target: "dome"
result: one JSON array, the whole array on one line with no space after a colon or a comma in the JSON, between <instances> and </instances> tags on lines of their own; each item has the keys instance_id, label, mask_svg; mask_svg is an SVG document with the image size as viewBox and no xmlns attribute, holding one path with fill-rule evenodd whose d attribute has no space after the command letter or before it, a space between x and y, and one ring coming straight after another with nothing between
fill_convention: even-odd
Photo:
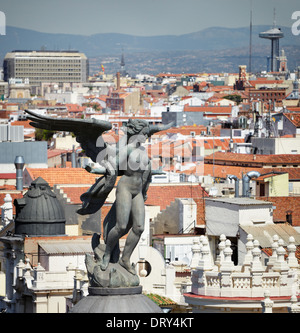
<instances>
[{"instance_id":1,"label":"dome","mask_svg":"<svg viewBox=\"0 0 300 333\"><path fill-rule=\"evenodd\" d=\"M54 193L52 192L48 183L42 178L40 177L33 181L27 193L20 199L15 199L14 204L16 208L15 229L15 234L25 234L31 236L40 236L61 235L65 234L65 222L66 222L64 210L61 204Z\"/></svg>"}]
</instances>

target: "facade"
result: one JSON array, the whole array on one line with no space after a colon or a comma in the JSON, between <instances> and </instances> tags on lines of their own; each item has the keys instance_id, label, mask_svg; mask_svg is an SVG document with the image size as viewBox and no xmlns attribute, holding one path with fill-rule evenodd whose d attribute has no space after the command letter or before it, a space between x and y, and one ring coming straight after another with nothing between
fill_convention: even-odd
<instances>
[{"instance_id":1,"label":"facade","mask_svg":"<svg viewBox=\"0 0 300 333\"><path fill-rule=\"evenodd\" d=\"M282 103L282 102L286 97L286 92L287 88L285 87L271 87L261 86L256 88L254 87L247 87L246 90L248 94L249 98L249 100L258 100L258 99L264 103L269 103L269 101L271 101L273 105L276 101L276 103Z\"/></svg>"},{"instance_id":2,"label":"facade","mask_svg":"<svg viewBox=\"0 0 300 333\"><path fill-rule=\"evenodd\" d=\"M0 142L0 159L1 169L0 174L6 173L11 174L16 172L14 161L17 156L23 156L26 166L26 167L43 168L47 168L47 142L43 141L36 141L32 142Z\"/></svg>"},{"instance_id":3,"label":"facade","mask_svg":"<svg viewBox=\"0 0 300 333\"><path fill-rule=\"evenodd\" d=\"M76 51L13 51L6 54L3 62L4 74L4 81L8 82L12 78L25 80L29 80L29 84L32 86L38 86L43 82L55 82L59 83L72 82L86 82L88 78L88 59L84 54Z\"/></svg>"},{"instance_id":4,"label":"facade","mask_svg":"<svg viewBox=\"0 0 300 333\"><path fill-rule=\"evenodd\" d=\"M256 192L257 196L276 197L288 196L289 194L289 177L288 173L269 173L262 175L256 179Z\"/></svg>"},{"instance_id":5,"label":"facade","mask_svg":"<svg viewBox=\"0 0 300 333\"><path fill-rule=\"evenodd\" d=\"M1 248L0 253L1 269L4 274L6 287L4 296L0 298L0 310L12 313L66 313L66 298L72 297L74 282L74 275L84 274L84 261L85 253L91 252L90 236L65 236L65 227L66 219L63 207L55 194L50 188L48 183L41 178L37 178L31 185L27 193L21 198L13 200L16 207L16 214L15 221L11 220L1 232L0 242Z\"/></svg>"},{"instance_id":6,"label":"facade","mask_svg":"<svg viewBox=\"0 0 300 333\"><path fill-rule=\"evenodd\" d=\"M232 255L232 259L235 265L241 265L245 259L246 249L245 247L247 235L251 233L259 241L262 248L270 248L272 243L272 235L276 234L280 236L284 241L288 241L289 236L294 237L296 246L300 246L300 236L291 225L284 223L274 223L273 217L276 207L271 201L250 199L252 198L241 197L243 198L205 198L206 235L209 237L210 251L213 259L216 260L218 251L218 241L221 234L223 234L231 241L231 247L233 251Z\"/></svg>"},{"instance_id":7,"label":"facade","mask_svg":"<svg viewBox=\"0 0 300 333\"><path fill-rule=\"evenodd\" d=\"M218 246L219 250L219 254L216 260L211 261L211 256L208 239L204 236L197 248L198 260L198 265L192 272L192 283L191 292L184 294L185 300L192 309L192 313L257 313L261 312L266 313L278 313L299 311L299 305L297 305L297 295L299 295L299 265L295 255L296 250L295 239L290 236L286 243L275 234L272 239L272 246L273 252L269 259L268 263L264 264L261 260L262 252L260 246L260 242L249 233L247 237L246 248L244 260L240 265L235 266L231 258L232 254L231 241L222 234ZM286 253L289 254L285 260Z\"/></svg>"},{"instance_id":8,"label":"facade","mask_svg":"<svg viewBox=\"0 0 300 333\"><path fill-rule=\"evenodd\" d=\"M131 113L136 113L140 110L141 106L141 103L140 94L139 90L135 89L136 90L128 91L129 92L117 91L113 92L106 100L106 104L107 108L111 109L111 111L118 111L122 112L126 114Z\"/></svg>"}]
</instances>

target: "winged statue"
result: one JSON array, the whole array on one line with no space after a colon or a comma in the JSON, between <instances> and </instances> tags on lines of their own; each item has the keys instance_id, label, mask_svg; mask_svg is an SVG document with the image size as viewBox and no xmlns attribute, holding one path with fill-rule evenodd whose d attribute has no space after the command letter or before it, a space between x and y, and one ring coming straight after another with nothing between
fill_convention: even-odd
<instances>
[{"instance_id":1,"label":"winged statue","mask_svg":"<svg viewBox=\"0 0 300 333\"><path fill-rule=\"evenodd\" d=\"M124 134L118 141L113 144L104 141L103 134L112 129L112 124L107 121L95 119L83 119L55 118L37 114L29 110L25 110L32 126L46 130L73 132L86 155L101 166L94 168L87 166L86 171L102 175L90 188L87 192L81 195L82 206L76 213L83 215L96 213L103 205L108 195L116 185L116 198L103 223L103 235L105 246L100 246L99 235L93 235L92 244L96 258L96 262L88 258L86 262L93 284L102 286L106 284L103 280L103 274L111 264L117 263L130 274L136 276L135 266L130 263L130 257L138 242L144 229L145 211L145 201L147 197L147 191L151 180L151 176L154 172L151 168L151 163L143 143L154 133L170 128L173 124L163 125L153 125L142 119L129 119L123 128ZM128 233L123 251L120 258L119 239ZM110 278L110 285L120 284L120 274L114 280ZM98 272L92 274L91 271Z\"/></svg>"}]
</instances>

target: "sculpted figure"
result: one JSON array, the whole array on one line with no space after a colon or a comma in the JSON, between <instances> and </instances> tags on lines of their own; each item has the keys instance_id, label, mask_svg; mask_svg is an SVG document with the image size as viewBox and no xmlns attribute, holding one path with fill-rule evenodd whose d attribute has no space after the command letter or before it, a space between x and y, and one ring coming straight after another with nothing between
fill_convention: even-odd
<instances>
[{"instance_id":1,"label":"sculpted figure","mask_svg":"<svg viewBox=\"0 0 300 333\"><path fill-rule=\"evenodd\" d=\"M102 284L111 285L113 282L102 282L107 280L119 281L132 280L131 275L136 276L135 266L130 264L130 257L137 244L144 229L145 211L144 201L147 197L147 192L151 179L151 174L156 173L152 171L150 161L146 150L142 144L154 133L171 127L172 123L166 126L149 125L148 121L137 119L130 119L124 128L124 134L116 144L107 144L103 139L102 134L112 128L110 122L91 119L82 120L76 119L59 119L37 115L30 111L26 111L32 121L31 125L40 128L58 131L66 131L73 132L81 146L92 160L100 164L100 168L93 168L89 165L85 168L89 172L103 175L87 192L81 195L82 206L77 212L82 215L95 213L101 208L110 192L114 187L118 178L116 190L116 199L105 219L103 224L105 246L101 245L98 237L94 235L92 243L96 259L87 258L87 267L91 277L91 281L96 285ZM119 239L128 233L121 259L120 257ZM110 277L106 277L105 273L110 264L118 264L123 268L118 270L116 265L110 269ZM124 270L129 273L129 277L124 277Z\"/></svg>"}]
</instances>

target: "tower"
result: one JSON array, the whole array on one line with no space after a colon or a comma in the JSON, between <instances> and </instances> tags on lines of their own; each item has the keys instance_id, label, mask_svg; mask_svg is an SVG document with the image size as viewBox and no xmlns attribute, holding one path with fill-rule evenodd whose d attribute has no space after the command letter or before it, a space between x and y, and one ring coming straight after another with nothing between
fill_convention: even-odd
<instances>
[{"instance_id":1,"label":"tower","mask_svg":"<svg viewBox=\"0 0 300 333\"><path fill-rule=\"evenodd\" d=\"M271 40L271 46L270 71L272 72L276 72L280 69L278 67L279 47L279 39L284 37L284 35L280 28L276 27L275 16L275 9L274 12L274 20L273 27L265 32L261 32L259 35L260 38L263 38Z\"/></svg>"},{"instance_id":2,"label":"tower","mask_svg":"<svg viewBox=\"0 0 300 333\"><path fill-rule=\"evenodd\" d=\"M121 67L120 69L120 73L121 77L125 77L126 75L125 64L124 53L122 53L120 67Z\"/></svg>"},{"instance_id":3,"label":"tower","mask_svg":"<svg viewBox=\"0 0 300 333\"><path fill-rule=\"evenodd\" d=\"M287 72L288 68L287 70L287 58L285 54L285 52L282 48L281 53L278 59L279 63L279 72L283 72L283 73Z\"/></svg>"}]
</instances>

